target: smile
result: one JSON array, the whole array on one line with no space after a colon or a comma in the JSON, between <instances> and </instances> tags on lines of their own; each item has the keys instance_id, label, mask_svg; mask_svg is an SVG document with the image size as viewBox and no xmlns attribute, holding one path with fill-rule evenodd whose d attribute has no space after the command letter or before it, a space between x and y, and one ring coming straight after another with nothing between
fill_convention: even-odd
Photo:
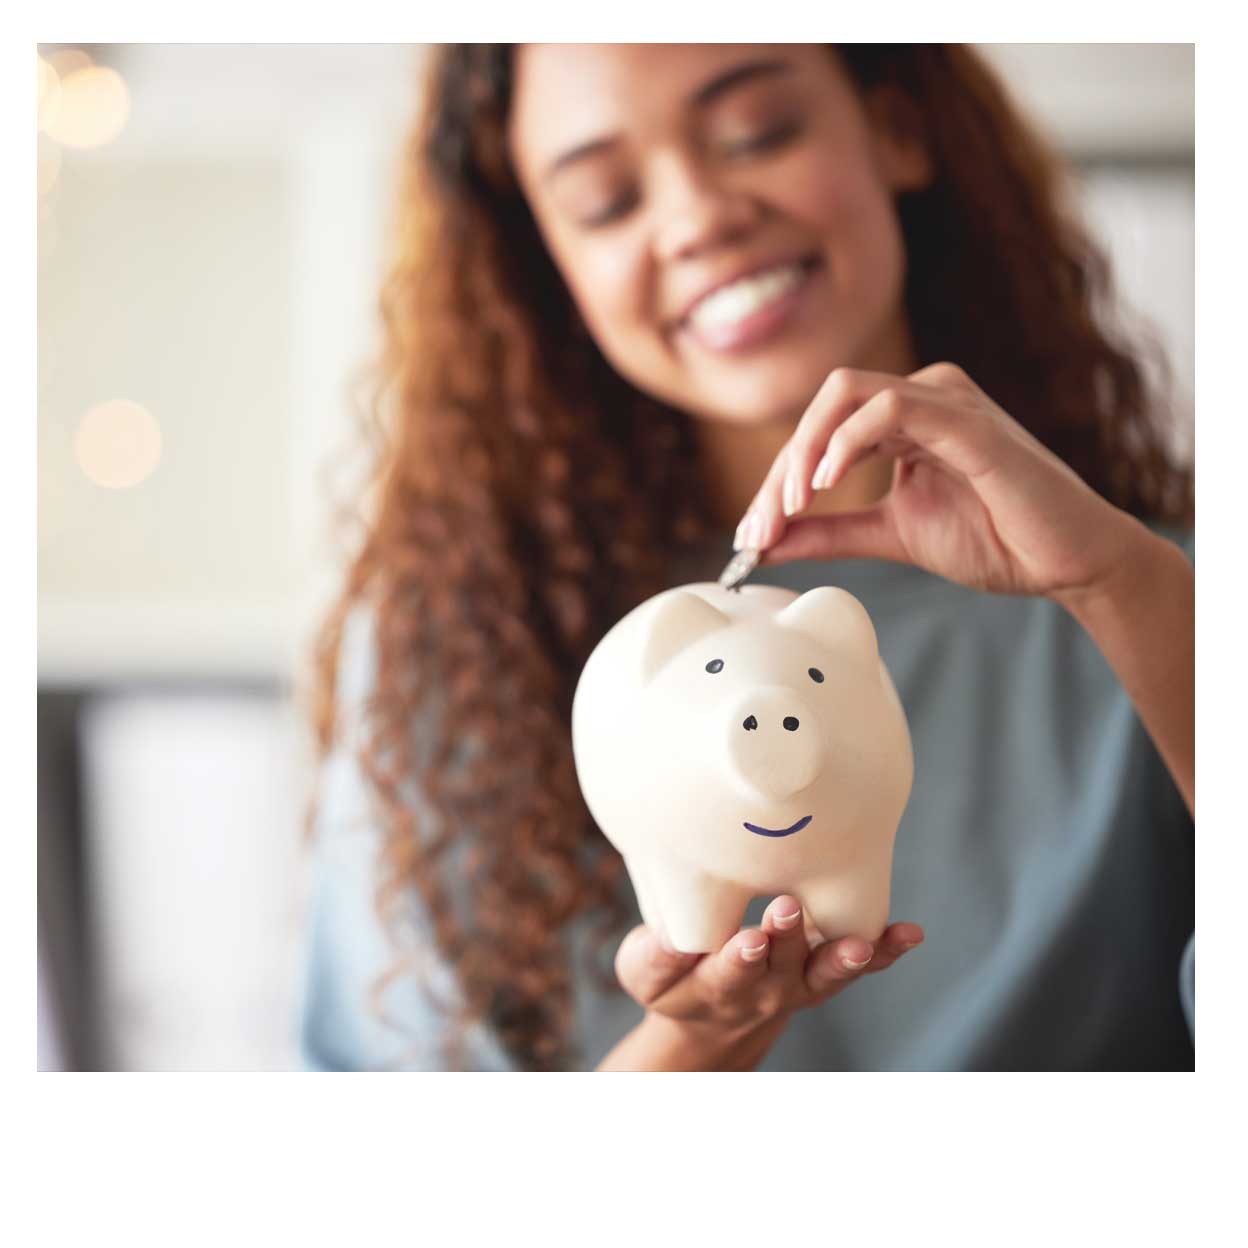
<instances>
[{"instance_id":1,"label":"smile","mask_svg":"<svg viewBox=\"0 0 1248 1248\"><path fill-rule=\"evenodd\" d=\"M719 354L733 355L773 340L798 321L803 308L813 296L811 286L818 282L821 264L817 256L735 284L707 297L678 325L678 331L703 349Z\"/></svg>"},{"instance_id":2,"label":"smile","mask_svg":"<svg viewBox=\"0 0 1248 1248\"><path fill-rule=\"evenodd\" d=\"M744 827L751 832L765 837L784 837L796 833L808 825L813 816L807 815L786 829L780 830L773 830L759 827L748 822L744 822Z\"/></svg>"}]
</instances>

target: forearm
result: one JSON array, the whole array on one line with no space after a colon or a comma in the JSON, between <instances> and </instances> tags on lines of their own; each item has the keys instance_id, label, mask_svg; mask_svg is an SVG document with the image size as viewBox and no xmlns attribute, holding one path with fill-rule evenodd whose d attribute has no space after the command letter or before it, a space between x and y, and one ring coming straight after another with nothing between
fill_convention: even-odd
<instances>
[{"instance_id":1,"label":"forearm","mask_svg":"<svg viewBox=\"0 0 1248 1248\"><path fill-rule=\"evenodd\" d=\"M600 1071L672 1071L753 1070L763 1058L784 1029L788 1017L781 1017L761 1027L733 1032L707 1024L680 1022L650 1011L643 1021L620 1041L596 1068Z\"/></svg>"},{"instance_id":2,"label":"forearm","mask_svg":"<svg viewBox=\"0 0 1248 1248\"><path fill-rule=\"evenodd\" d=\"M1136 530L1131 543L1132 554L1121 561L1102 586L1057 599L1093 638L1125 689L1194 816L1194 734L1194 572L1181 550L1133 520Z\"/></svg>"}]
</instances>

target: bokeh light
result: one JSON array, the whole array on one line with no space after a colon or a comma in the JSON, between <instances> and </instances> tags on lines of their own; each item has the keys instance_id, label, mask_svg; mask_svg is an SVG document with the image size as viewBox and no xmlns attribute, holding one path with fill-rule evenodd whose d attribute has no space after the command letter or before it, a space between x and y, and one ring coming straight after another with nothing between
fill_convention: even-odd
<instances>
[{"instance_id":1,"label":"bokeh light","mask_svg":"<svg viewBox=\"0 0 1248 1248\"><path fill-rule=\"evenodd\" d=\"M88 53L80 49L74 48L64 48L51 53L45 58L62 81L72 74L93 64L92 59Z\"/></svg>"},{"instance_id":2,"label":"bokeh light","mask_svg":"<svg viewBox=\"0 0 1248 1248\"><path fill-rule=\"evenodd\" d=\"M38 126L39 130L46 130L54 121L59 111L60 97L60 76L52 64L41 56L37 56L37 104Z\"/></svg>"},{"instance_id":3,"label":"bokeh light","mask_svg":"<svg viewBox=\"0 0 1248 1248\"><path fill-rule=\"evenodd\" d=\"M114 139L124 126L129 114L129 95L124 81L116 71L106 67L89 64L61 77L59 109L46 131L51 138L68 147L82 149L98 147Z\"/></svg>"},{"instance_id":4,"label":"bokeh light","mask_svg":"<svg viewBox=\"0 0 1248 1248\"><path fill-rule=\"evenodd\" d=\"M74 445L76 459L84 474L97 485L111 489L129 488L146 479L157 467L161 458L162 440L159 425L151 413L137 403L125 400L114 400L93 407L85 414L77 432Z\"/></svg>"}]
</instances>

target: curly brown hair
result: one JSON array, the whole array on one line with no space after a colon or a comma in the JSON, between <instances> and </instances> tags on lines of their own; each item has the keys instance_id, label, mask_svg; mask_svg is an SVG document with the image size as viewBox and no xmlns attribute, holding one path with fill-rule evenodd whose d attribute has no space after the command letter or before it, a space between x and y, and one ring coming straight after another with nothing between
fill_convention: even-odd
<instances>
[{"instance_id":1,"label":"curly brown hair","mask_svg":"<svg viewBox=\"0 0 1248 1248\"><path fill-rule=\"evenodd\" d=\"M376 799L385 871L376 906L396 939L405 907L416 901L457 989L447 1059L462 1062L465 1025L484 1020L521 1068L563 1068L579 1059L572 1041L573 970L564 936L575 917L593 924L591 974L618 990L602 952L627 921L621 860L594 825L577 787L569 737L574 683L593 645L621 615L665 586L670 557L710 533L690 418L634 388L607 363L583 325L509 165L504 139L512 86L513 45L440 45L429 52L424 106L405 153L394 259L380 299L385 341L376 366L370 506L362 543L317 645L315 718L323 752L337 743L336 670L344 622L353 607L367 607L378 659L359 758ZM1112 503L1144 519L1191 520L1192 475L1168 455L1164 389L1149 382L1137 344L1107 317L1116 303L1108 262L1069 206L1068 168L1021 116L981 56L963 45L829 45L860 92L889 82L916 104L937 171L932 185L897 199L907 254L906 303L919 363L955 360L999 403ZM1155 338L1145 344L1167 380L1166 360ZM382 987L408 966L401 956Z\"/></svg>"}]
</instances>

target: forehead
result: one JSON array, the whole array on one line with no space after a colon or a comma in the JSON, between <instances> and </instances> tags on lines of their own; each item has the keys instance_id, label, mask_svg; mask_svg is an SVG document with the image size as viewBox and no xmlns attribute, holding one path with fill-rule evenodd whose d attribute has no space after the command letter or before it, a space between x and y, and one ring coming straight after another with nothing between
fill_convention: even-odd
<instances>
[{"instance_id":1,"label":"forehead","mask_svg":"<svg viewBox=\"0 0 1248 1248\"><path fill-rule=\"evenodd\" d=\"M519 165L528 165L577 141L611 133L645 132L647 126L693 108L689 101L694 91L724 71L754 61L783 61L794 65L790 78L835 80L834 60L822 44L525 44L517 46L508 139Z\"/></svg>"}]
</instances>

